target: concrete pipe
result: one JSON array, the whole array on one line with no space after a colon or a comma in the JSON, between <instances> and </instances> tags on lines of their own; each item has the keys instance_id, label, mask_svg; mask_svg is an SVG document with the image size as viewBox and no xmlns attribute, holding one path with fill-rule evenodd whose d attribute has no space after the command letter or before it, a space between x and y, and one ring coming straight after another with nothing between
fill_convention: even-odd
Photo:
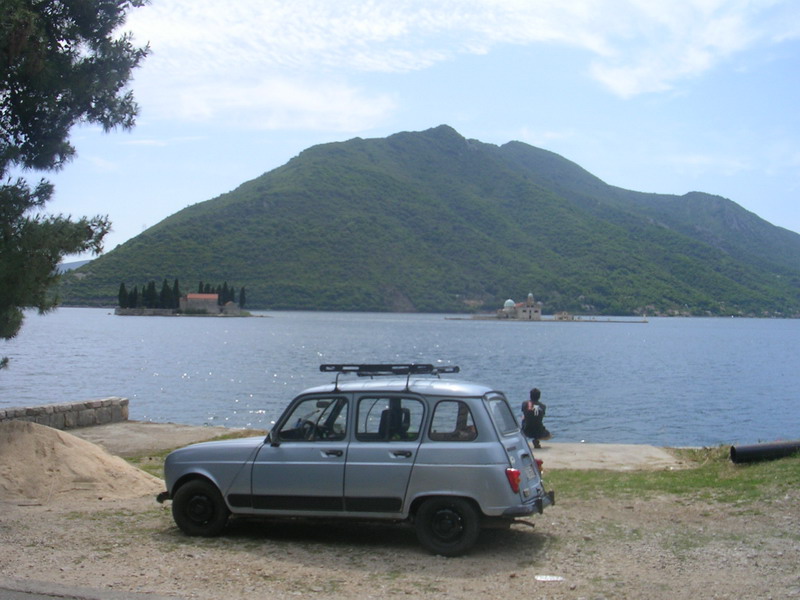
<instances>
[{"instance_id":1,"label":"concrete pipe","mask_svg":"<svg viewBox=\"0 0 800 600\"><path fill-rule=\"evenodd\" d=\"M732 462L737 463L753 462L763 460L770 460L785 457L800 452L800 440L768 443L749 445L731 446L730 451L730 458Z\"/></svg>"}]
</instances>

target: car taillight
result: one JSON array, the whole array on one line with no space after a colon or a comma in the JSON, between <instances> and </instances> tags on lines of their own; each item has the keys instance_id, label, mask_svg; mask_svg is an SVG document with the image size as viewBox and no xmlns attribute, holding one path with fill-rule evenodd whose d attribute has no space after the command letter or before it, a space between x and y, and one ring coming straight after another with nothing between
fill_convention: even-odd
<instances>
[{"instance_id":1,"label":"car taillight","mask_svg":"<svg viewBox=\"0 0 800 600\"><path fill-rule=\"evenodd\" d=\"M543 460L539 459L535 459L538 469L540 473L543 473Z\"/></svg>"},{"instance_id":2,"label":"car taillight","mask_svg":"<svg viewBox=\"0 0 800 600\"><path fill-rule=\"evenodd\" d=\"M511 488L514 493L519 493L521 476L521 472L517 469L513 468L506 468L506 474L509 484Z\"/></svg>"}]
</instances>

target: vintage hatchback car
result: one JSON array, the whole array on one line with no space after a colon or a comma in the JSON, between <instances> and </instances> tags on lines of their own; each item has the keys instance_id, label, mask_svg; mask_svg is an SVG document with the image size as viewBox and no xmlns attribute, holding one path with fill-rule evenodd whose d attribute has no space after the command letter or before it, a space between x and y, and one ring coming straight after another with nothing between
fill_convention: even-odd
<instances>
[{"instance_id":1,"label":"vintage hatchback car","mask_svg":"<svg viewBox=\"0 0 800 600\"><path fill-rule=\"evenodd\" d=\"M459 372L459 368L412 364L371 365L325 364L319 370L336 374L336 382L304 391L292 401L266 437L195 444L170 453L164 465L167 489L158 500L172 499L172 514L179 528L189 535L213 536L222 533L230 514L241 516L355 518L413 523L420 543L435 554L454 556L471 549L482 527L507 525L517 518L529 516L554 503L554 492L545 492L537 462L503 393L481 385L440 376ZM343 373L361 376L342 378Z\"/></svg>"}]
</instances>

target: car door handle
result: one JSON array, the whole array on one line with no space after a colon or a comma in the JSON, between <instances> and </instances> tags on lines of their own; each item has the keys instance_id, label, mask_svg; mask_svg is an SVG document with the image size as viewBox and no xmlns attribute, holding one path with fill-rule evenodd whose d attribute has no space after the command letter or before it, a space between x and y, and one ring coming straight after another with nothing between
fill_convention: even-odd
<instances>
[{"instance_id":1,"label":"car door handle","mask_svg":"<svg viewBox=\"0 0 800 600\"><path fill-rule=\"evenodd\" d=\"M326 456L329 456L340 457L344 454L342 450L328 450L324 452Z\"/></svg>"},{"instance_id":2,"label":"car door handle","mask_svg":"<svg viewBox=\"0 0 800 600\"><path fill-rule=\"evenodd\" d=\"M412 456L412 452L407 450L398 450L400 451L396 451L392 452L393 455L397 457L409 458Z\"/></svg>"}]
</instances>

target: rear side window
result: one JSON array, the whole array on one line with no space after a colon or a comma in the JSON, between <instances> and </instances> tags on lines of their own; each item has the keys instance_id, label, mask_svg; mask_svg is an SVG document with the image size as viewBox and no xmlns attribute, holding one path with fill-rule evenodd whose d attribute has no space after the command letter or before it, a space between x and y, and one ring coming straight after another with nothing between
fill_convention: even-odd
<instances>
[{"instance_id":1,"label":"rear side window","mask_svg":"<svg viewBox=\"0 0 800 600\"><path fill-rule=\"evenodd\" d=\"M519 426L507 402L501 397L495 397L487 400L490 415L498 431L504 436L515 432L519 430Z\"/></svg>"},{"instance_id":2,"label":"rear side window","mask_svg":"<svg viewBox=\"0 0 800 600\"><path fill-rule=\"evenodd\" d=\"M470 441L477 438L477 430L469 407L465 402L453 400L446 400L438 403L435 407L428 437L433 441Z\"/></svg>"},{"instance_id":3,"label":"rear side window","mask_svg":"<svg viewBox=\"0 0 800 600\"><path fill-rule=\"evenodd\" d=\"M356 436L359 441L412 441L418 439L424 414L424 408L422 402L414 398L396 397L363 397L358 400L358 415Z\"/></svg>"}]
</instances>

